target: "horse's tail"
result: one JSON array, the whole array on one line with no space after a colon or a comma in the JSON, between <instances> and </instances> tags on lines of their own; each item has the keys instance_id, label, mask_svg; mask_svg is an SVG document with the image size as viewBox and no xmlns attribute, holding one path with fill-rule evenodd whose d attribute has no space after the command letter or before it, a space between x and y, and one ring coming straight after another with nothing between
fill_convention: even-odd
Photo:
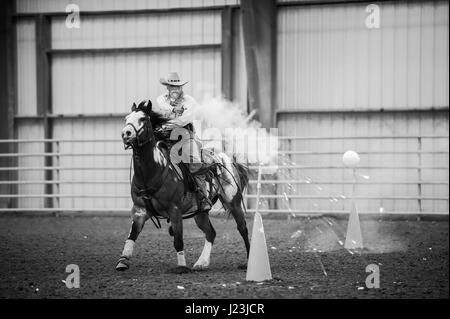
<instances>
[{"instance_id":1,"label":"horse's tail","mask_svg":"<svg viewBox=\"0 0 450 319\"><path fill-rule=\"evenodd\" d=\"M235 195L228 204L233 205L240 205L242 204L246 213L245 204L243 200L244 191L248 184L250 171L249 167L245 164L237 161L236 156L229 157L226 153L221 153L217 154L219 161L219 166L221 166L223 170L224 176L218 179L219 184L224 192L224 188L220 182L221 179L225 181L232 186L235 185L237 189L237 193Z\"/></svg>"},{"instance_id":2,"label":"horse's tail","mask_svg":"<svg viewBox=\"0 0 450 319\"><path fill-rule=\"evenodd\" d=\"M235 158L233 160L234 165L236 168L238 174L239 182L238 180L239 186L239 190L243 193L245 189L245 188L248 184L249 180L249 171L250 173L249 167L245 164L237 162Z\"/></svg>"}]
</instances>

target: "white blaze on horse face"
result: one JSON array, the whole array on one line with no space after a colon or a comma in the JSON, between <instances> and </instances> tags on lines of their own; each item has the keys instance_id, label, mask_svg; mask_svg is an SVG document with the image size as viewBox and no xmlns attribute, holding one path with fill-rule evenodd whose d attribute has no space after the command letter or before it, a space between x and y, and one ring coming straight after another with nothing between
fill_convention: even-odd
<instances>
[{"instance_id":1,"label":"white blaze on horse face","mask_svg":"<svg viewBox=\"0 0 450 319\"><path fill-rule=\"evenodd\" d=\"M133 112L128 115L125 117L126 123L126 124L122 130L122 136L126 136L128 135L129 140L136 138L136 131L140 130L144 124L143 120L145 117L145 115L143 111L136 111L138 112ZM128 131L130 135L127 134Z\"/></svg>"}]
</instances>

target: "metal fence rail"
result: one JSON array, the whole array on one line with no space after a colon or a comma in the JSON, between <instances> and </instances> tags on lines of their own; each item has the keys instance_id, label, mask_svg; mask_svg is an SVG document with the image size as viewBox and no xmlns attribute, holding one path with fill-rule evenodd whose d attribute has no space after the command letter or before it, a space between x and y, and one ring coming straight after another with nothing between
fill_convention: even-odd
<instances>
[{"instance_id":1,"label":"metal fence rail","mask_svg":"<svg viewBox=\"0 0 450 319\"><path fill-rule=\"evenodd\" d=\"M354 200L383 202L396 201L413 202L418 204L418 210L386 210L382 213L448 214L449 199L448 194L448 135L409 136L309 136L305 137L289 136L278 137L280 148L278 154L284 158L289 158L289 162L276 166L276 172L269 175L262 181L263 189L261 199L269 203L261 209L262 213L316 214L329 213L347 213L342 204L339 209L317 205L307 209L297 207L300 200L305 201L326 200L345 203L350 195L348 191L354 183L359 187L378 187L380 193L369 192L355 195ZM128 177L130 152L106 151L102 152L82 151L61 151L64 145L102 143L121 143L116 139L18 139L14 140L0 140L0 143L13 144L17 146L52 144L52 152L21 151L0 154L0 159L9 165L0 167L1 177L0 212L9 212L31 211L40 212L63 211L97 211L120 212L129 211L129 207L93 207L70 205L60 205L62 200L79 199L130 199L129 192L112 191L96 193L61 190L65 186L80 186L79 190L84 190L84 186L118 185L127 188L130 181ZM317 151L299 148L295 143L321 141L364 142L368 145L358 153L363 157L372 158L404 156L407 163L401 161L384 164L383 160L361 163L357 170L363 174L371 174L371 172L383 172L391 175L398 171L404 172L401 178L391 178L359 179L355 181L344 176L348 169L340 162L336 162L346 149ZM399 142L404 140L407 149L391 149L387 150L373 149L370 143L387 140ZM330 188L341 187L343 191L317 194L305 191L293 191L297 187L313 186L322 191L326 186ZM256 204L254 191L256 180L252 177L246 196L249 211L253 211ZM73 176L83 171L94 172L108 171L121 176L98 177L90 178ZM444 201L444 208L437 211L422 208L424 202ZM332 163L322 164L297 164L308 158L334 159ZM87 159L103 158L106 162L117 158L122 164L105 165L88 163ZM41 204L34 206L20 206L23 199L46 199ZM298 173L311 171L329 174L331 177L310 178ZM401 193L386 194L382 192L384 187L402 188L408 191ZM76 158L79 163L70 165L61 164L63 160ZM51 159L52 166L40 165L46 157ZM39 191L20 188L40 186ZM373 209L364 212L373 213L381 212ZM33 173L43 173L38 176L29 175ZM254 171L258 166L250 165ZM335 178L336 174L341 174L341 178Z\"/></svg>"}]
</instances>

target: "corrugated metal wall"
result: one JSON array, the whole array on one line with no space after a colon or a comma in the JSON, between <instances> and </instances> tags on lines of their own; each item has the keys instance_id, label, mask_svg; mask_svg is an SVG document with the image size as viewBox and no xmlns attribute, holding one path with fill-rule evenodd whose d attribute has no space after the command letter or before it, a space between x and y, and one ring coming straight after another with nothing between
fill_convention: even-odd
<instances>
[{"instance_id":1,"label":"corrugated metal wall","mask_svg":"<svg viewBox=\"0 0 450 319\"><path fill-rule=\"evenodd\" d=\"M194 96L200 101L204 95L219 95L221 90L221 69L220 49L202 49L200 50L181 50L147 53L101 54L76 54L53 57L52 73L53 85L53 112L57 114L86 114L125 113L129 112L132 102L147 99L155 100L157 96L165 92L165 87L159 83L159 79L171 71L178 71L182 77L190 81L184 88L186 92ZM103 17L84 19L79 33L66 29L63 19L53 19L52 24L52 44L54 49L64 49L122 47L167 46L205 44L221 44L221 29L220 12L202 12L177 14L132 16L115 18ZM98 167L100 170L74 170L62 172L60 178L64 180L75 179L81 183L61 185L60 194L122 194L126 197L129 193L129 185L119 184L86 184L81 181L90 180L107 180L113 177L115 181L128 180L128 170L116 171L100 169L105 166L129 167L129 157L91 156L62 157L62 166L79 167ZM55 124L54 137L72 139L70 138L91 139L118 137L117 143L86 143L62 144L60 151L68 153L127 153L122 148L119 134L124 122L114 119L87 119L82 120L56 120ZM80 199L63 199L60 207L105 208L126 207L130 205L129 198L112 198L104 201L92 198Z\"/></svg>"},{"instance_id":2,"label":"corrugated metal wall","mask_svg":"<svg viewBox=\"0 0 450 319\"><path fill-rule=\"evenodd\" d=\"M160 9L184 7L201 7L208 6L231 5L238 4L240 0L78 0L76 3L79 7L81 11L98 11L121 10L146 9ZM17 0L17 12L27 13L28 12L64 12L67 5L75 2L69 0Z\"/></svg>"},{"instance_id":3,"label":"corrugated metal wall","mask_svg":"<svg viewBox=\"0 0 450 319\"><path fill-rule=\"evenodd\" d=\"M342 168L342 154L350 148L361 153L361 166L399 166L395 169L361 169L360 173L371 177L364 185L358 185L356 192L358 196L448 197L448 138L433 140L423 138L421 147L418 139L365 139L356 137L377 135L392 136L448 135L448 111L434 112L412 112L406 110L436 107L449 107L449 91L448 2L441 1L378 3L380 10L380 29L368 29L364 23L368 14L365 10L369 3L351 4L292 6L279 8L278 18L277 107L282 110L323 110L327 113L280 113L278 119L280 135L299 136L355 136L353 140L310 140L285 143L283 147L301 151L332 152L337 154L291 155L291 160L300 165L330 165L338 168L305 169L279 174L282 178L291 177L312 182L299 185L294 193L291 187L282 187L278 190L281 195L285 190L288 194L326 196L322 199L292 200L292 208L308 210L349 210L349 202L341 197L351 195L351 186L347 184L328 184L322 182L351 181L351 172ZM359 201L361 211L378 212L381 206L385 211L403 211L414 212L423 211L448 212L448 200L423 200L420 208L418 200L396 200L375 199ZM406 112L382 113L346 113L345 110L383 109L404 109ZM394 151L415 152L420 148L437 154L422 154L421 160L417 154L389 154ZM418 184L388 184L403 181L425 181L420 190ZM406 167L420 165L420 160L423 166L435 167L420 171ZM431 181L445 182L436 184L426 184ZM381 152L369 156L366 152ZM285 208L282 200L279 208Z\"/></svg>"},{"instance_id":4,"label":"corrugated metal wall","mask_svg":"<svg viewBox=\"0 0 450 319\"><path fill-rule=\"evenodd\" d=\"M94 56L90 55L76 56L70 56L54 59L52 73L54 81L53 90L53 112L59 114L80 114L121 113L128 112L133 101L139 102L144 99L150 99L155 100L158 95L164 93L165 88L159 82L159 77L165 77L170 70L177 70L182 77L190 81L184 88L185 92L197 97L200 101L205 94L220 95L220 53L215 50L206 50L199 51L189 50L189 52L151 53L131 53L118 55Z\"/></svg>"},{"instance_id":5,"label":"corrugated metal wall","mask_svg":"<svg viewBox=\"0 0 450 319\"><path fill-rule=\"evenodd\" d=\"M320 108L324 109L341 108L351 109L384 108L425 108L449 105L449 96L448 1L431 1L415 2L380 3L380 29L366 28L365 20L368 14L365 10L367 3L292 7L280 7L278 14L278 108Z\"/></svg>"},{"instance_id":6,"label":"corrugated metal wall","mask_svg":"<svg viewBox=\"0 0 450 319\"><path fill-rule=\"evenodd\" d=\"M220 26L221 28L220 12L215 11L155 14L147 14L123 16L82 17L82 26L78 29L70 29L65 27L65 18L53 18L52 23L52 44L54 49L97 48L157 46L182 45L209 44L215 43L220 44L221 40Z\"/></svg>"},{"instance_id":7,"label":"corrugated metal wall","mask_svg":"<svg viewBox=\"0 0 450 319\"><path fill-rule=\"evenodd\" d=\"M120 114L129 112L132 102L147 99L155 100L157 96L165 92L165 88L158 81L172 71L176 71L189 82L185 87L185 92L193 96L200 102L207 96L218 96L221 92L221 52L219 48L183 49L133 53L69 53L53 54L51 66L52 86L52 113L61 115ZM67 29L64 17L51 18L51 49L78 49L148 47L221 44L221 11L214 10L193 12L82 17L80 29ZM117 138L117 142L67 143L54 144L54 151L67 154L100 153L117 153L125 156L62 156L54 160L53 166L73 168L68 170L54 171L53 180L76 181L80 183L69 183L54 186L54 191L60 194L122 194L127 198L109 198L100 200L93 198L62 198L58 204L61 208L113 208L130 206L129 185L121 183L86 183L86 181L125 181L129 179L129 170L115 171L111 170L73 169L79 167L129 167L130 153L123 150L120 134L124 119L99 117L95 118L53 118L53 139L82 139ZM17 19L18 43L18 116L36 115L35 23L33 18ZM208 6L235 4L237 1L105 1L83 1L77 3L81 10L100 10L141 9ZM65 2L45 1L19 1L17 5L18 12L45 12L64 11ZM36 130L41 122L21 119L18 123L18 138L43 138L43 128L38 132L29 129L31 121ZM44 171L24 172L19 175L20 180L45 180ZM44 166L43 157L24 158L18 165ZM18 190L23 194L44 194L44 188L41 184L39 189L34 186L23 186ZM21 199L19 207L43 207L44 200ZM36 145L22 144L20 152L36 152Z\"/></svg>"},{"instance_id":8,"label":"corrugated metal wall","mask_svg":"<svg viewBox=\"0 0 450 319\"><path fill-rule=\"evenodd\" d=\"M65 114L70 113L94 113L127 112L133 99L138 100L154 98L166 90L159 82L159 78L171 71L178 71L182 77L190 81L185 89L199 100L206 94L219 95L221 90L220 50L214 49L186 50L149 53L94 54L76 54L53 57L52 75L53 83L53 112ZM107 48L190 45L199 44L221 44L221 34L220 12L171 14L160 16L150 15L110 18L100 17L83 19L81 30L67 29L63 19L52 19L52 44L54 49Z\"/></svg>"},{"instance_id":9,"label":"corrugated metal wall","mask_svg":"<svg viewBox=\"0 0 450 319\"><path fill-rule=\"evenodd\" d=\"M282 109L310 109L424 108L448 105L448 3L441 1L417 3L381 3L381 29L366 29L366 4L279 7L278 17L277 108ZM219 95L221 87L221 58L219 49L184 50L144 53L61 53L52 55L52 95L53 113L65 115L82 114L126 113L133 101L155 97L165 91L159 83L159 78L174 69L190 81L185 90L201 101L204 95ZM81 29L66 29L63 18L52 17L52 49L79 49L202 44L217 44L221 42L221 19L219 11L129 16L100 16L82 17ZM448 112L368 113L330 113L319 114L281 114L278 123L281 135L311 136L425 134L448 134ZM55 150L64 153L121 153L125 156L61 156L52 165L67 167L129 167L129 157L122 147L119 134L124 120L116 118L53 118L53 138L72 139L117 138L117 142L99 143L60 143ZM372 165L391 163L401 166L416 165L419 158L405 155L381 154L391 150L416 151L418 146L416 140L370 140L358 139L353 141L298 141L291 144L292 150L335 151L339 154L317 156L291 155L290 160L303 165L341 163L341 153L351 148L361 152L362 162ZM33 18L21 18L16 21L18 37L18 116L36 115L35 27ZM127 181L129 171L72 169L54 173L54 179L80 181L76 183L55 186L55 192L62 194L129 194L129 185L122 183L95 184L85 182L89 180ZM78 3L82 10L110 10L220 5L238 2L237 1L82 1ZM242 32L238 17L240 12L235 11L233 27L233 65L234 69L233 96L245 107L247 99L245 65L242 52ZM448 180L448 169L415 171L407 169L390 170L376 169L363 173L378 181ZM130 200L126 197L100 199L62 198L59 205L65 208L112 208L129 206ZM373 196L418 195L417 185L360 185L357 192ZM308 178L313 181L350 179L342 169L312 170L288 171L281 178ZM63 12L68 1L25 1L17 0L17 12ZM443 154L422 155L423 165L445 166L448 160L448 140L439 141L422 140L422 149L447 151ZM292 200L292 209L345 210L346 201L326 198L315 200ZM417 201L371 200L361 204L361 209L373 211L382 206L387 210L406 211L420 211ZM297 194L332 195L349 194L348 185L313 185L296 186ZM18 138L44 138L41 120L22 119L18 123ZM448 190L448 183L422 186L421 196L443 196ZM448 201L431 201L421 202L423 211L448 211ZM44 171L24 171L19 174L20 180L44 180ZM44 194L43 185L19 186L21 194ZM28 157L20 160L19 165L44 166L43 157ZM43 207L43 199L23 199L18 207ZM43 147L25 143L18 150L25 153L44 151ZM364 154L369 150L382 153L369 157ZM277 189L292 193L292 185Z\"/></svg>"},{"instance_id":10,"label":"corrugated metal wall","mask_svg":"<svg viewBox=\"0 0 450 319\"><path fill-rule=\"evenodd\" d=\"M296 190L286 186L279 189L279 194L324 196L324 199L293 199L291 209L310 210L349 210L349 201L340 196L350 197L352 190L351 184L335 184L340 181L351 182L353 177L350 169L343 168L342 155L348 150L354 150L359 153L361 159L357 173L371 178L369 179L359 176L357 180L365 183L357 185L355 196L378 196L382 199L358 200L357 202L362 212L378 212L381 206L385 211L408 212L448 212L449 207L448 200L424 200L420 209L418 200L411 198L394 200L384 199L390 197L448 197L448 170L436 167L448 167L448 138L434 139L422 138L419 146L419 138L396 138L379 139L357 138L363 136L417 136L436 135L449 136L448 112L395 112L386 113L287 114L279 117L280 135L308 137L327 136L354 136L356 139L302 140L292 141L289 147L285 141L281 148L322 153L327 152L335 154L305 154L291 155L280 161L287 164L291 161L298 165L307 166L333 166L337 168L307 168L295 170L286 170L278 174L279 178L310 182L294 186ZM414 153L394 154L389 152L415 152L420 149L426 152L447 152L439 154L425 154L419 155ZM417 182L425 182L420 192ZM411 184L390 184L393 182L411 182ZM426 184L433 181L447 183L437 184ZM279 207L284 208L285 203L281 201ZM419 170L420 165L429 168ZM379 168L387 166L397 168ZM372 166L377 168L365 168Z\"/></svg>"},{"instance_id":11,"label":"corrugated metal wall","mask_svg":"<svg viewBox=\"0 0 450 319\"><path fill-rule=\"evenodd\" d=\"M55 185L54 192L59 194L94 195L108 194L114 197L102 198L60 198L59 208L116 208L131 207L130 190L130 185L122 182L129 181L129 171L131 152L124 150L120 136L121 129L124 124L124 119L113 119L109 120L97 119L59 119L54 126L54 135L61 139L92 140L100 140L91 142L60 142L57 151L63 154L75 154L68 156L61 155L55 162L54 166L73 168L69 170L54 171L53 180L73 181L75 183ZM102 143L101 139L113 139L117 137L116 141ZM114 157L110 154L120 154ZM125 196L122 199L116 196ZM104 169L106 168L117 168L115 169ZM87 153L92 155L82 155Z\"/></svg>"},{"instance_id":12,"label":"corrugated metal wall","mask_svg":"<svg viewBox=\"0 0 450 319\"><path fill-rule=\"evenodd\" d=\"M23 115L37 115L36 89L36 61L35 24L34 19L17 20L17 94L18 114Z\"/></svg>"},{"instance_id":13,"label":"corrugated metal wall","mask_svg":"<svg viewBox=\"0 0 450 319\"><path fill-rule=\"evenodd\" d=\"M26 168L18 171L18 180L36 182L42 182L45 178L45 174L43 170L36 169L36 167L44 167L44 158L41 156L28 156L18 158L18 166ZM44 139L44 132L42 122L41 120L21 120L20 124L18 127L18 137L21 139ZM20 184L18 187L18 194L44 194L44 184L38 183L31 183L29 184ZM22 208L40 208L44 206L44 198L40 197L35 197L31 198L18 198L18 206ZM44 153L44 145L41 143L36 143L22 143L18 145L18 153Z\"/></svg>"},{"instance_id":14,"label":"corrugated metal wall","mask_svg":"<svg viewBox=\"0 0 450 319\"><path fill-rule=\"evenodd\" d=\"M25 19L17 22L17 110L18 114L35 116L37 113L36 90L36 69L35 38L35 24L34 19ZM38 139L44 137L42 123L40 120L20 120L17 130L17 135L19 139ZM18 172L18 180L39 181L44 180L44 172L37 170L22 170ZM41 184L29 184L27 185L19 185L18 190L18 194L44 194L44 186ZM18 159L18 165L22 167L35 167L44 165L44 158L37 156L35 157L23 157ZM44 151L44 146L39 143L25 143L19 145L18 152L27 153L38 153ZM43 198L19 198L18 203L19 207L29 208L34 207L42 207L44 202Z\"/></svg>"}]
</instances>

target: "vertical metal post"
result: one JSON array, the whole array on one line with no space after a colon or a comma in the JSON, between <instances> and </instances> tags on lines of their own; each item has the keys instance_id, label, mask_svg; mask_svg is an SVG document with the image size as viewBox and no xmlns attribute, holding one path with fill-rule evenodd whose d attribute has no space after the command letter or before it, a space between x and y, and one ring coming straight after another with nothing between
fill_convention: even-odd
<instances>
[{"instance_id":1,"label":"vertical metal post","mask_svg":"<svg viewBox=\"0 0 450 319\"><path fill-rule=\"evenodd\" d=\"M0 35L1 39L0 44L0 107L2 116L0 119L0 139L13 139L17 138L17 130L14 119L17 109L17 40L16 27L13 20L15 12L15 0L3 0L0 12ZM0 146L0 153L18 153L18 143L2 143ZM13 167L18 166L18 157L0 158L0 166L9 167ZM0 185L1 193L12 194L18 194L18 184L11 184L9 185ZM18 180L18 171L4 171L0 173L0 180ZM6 198L0 205L5 207L14 208L18 207L18 198Z\"/></svg>"},{"instance_id":2,"label":"vertical metal post","mask_svg":"<svg viewBox=\"0 0 450 319\"><path fill-rule=\"evenodd\" d=\"M248 97L250 110L258 109L258 119L264 127L269 128L274 125L275 83L276 58L275 54L276 48L276 26L277 8L275 0L240 0L241 16L241 21L243 33L243 41L245 60L247 75Z\"/></svg>"},{"instance_id":3,"label":"vertical metal post","mask_svg":"<svg viewBox=\"0 0 450 319\"><path fill-rule=\"evenodd\" d=\"M51 81L50 62L48 52L51 47L51 28L50 17L43 15L39 15L36 19L36 63L37 97L37 114L43 116L44 139L52 139L52 123L48 116L52 112L51 101ZM44 144L44 153L52 153L52 142L47 140ZM53 198L46 198L43 206L50 209L53 205ZM46 181L52 180L53 171L48 169L44 171ZM51 183L45 183L45 194L52 194L53 188ZM51 167L53 162L51 156L45 156L45 162L44 166Z\"/></svg>"},{"instance_id":4,"label":"vertical metal post","mask_svg":"<svg viewBox=\"0 0 450 319\"><path fill-rule=\"evenodd\" d=\"M226 5L222 10L221 20L222 24L221 30L222 30L221 58L222 82L222 93L226 99L231 100L233 96L232 87L232 69L233 63L232 59L233 53L232 27L233 23L232 8Z\"/></svg>"}]
</instances>

